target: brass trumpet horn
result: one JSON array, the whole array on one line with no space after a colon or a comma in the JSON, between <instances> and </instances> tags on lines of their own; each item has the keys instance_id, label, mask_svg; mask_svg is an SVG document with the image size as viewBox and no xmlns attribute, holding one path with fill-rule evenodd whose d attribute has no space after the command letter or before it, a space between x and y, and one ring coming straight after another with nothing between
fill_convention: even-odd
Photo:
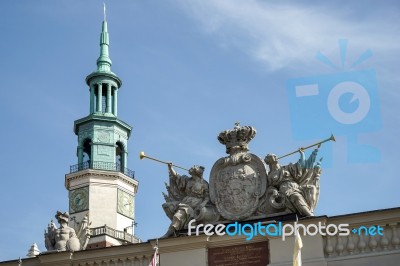
<instances>
[{"instance_id":1,"label":"brass trumpet horn","mask_svg":"<svg viewBox=\"0 0 400 266\"><path fill-rule=\"evenodd\" d=\"M296 153L299 152L300 149L303 150L305 150L315 146L318 146L318 148L321 144L325 142L332 141L336 142L336 140L333 134L331 134L331 136L329 138L324 140L308 146L304 147L303 147L295 151L279 157L276 159L280 159Z\"/></svg>"},{"instance_id":2,"label":"brass trumpet horn","mask_svg":"<svg viewBox=\"0 0 400 266\"><path fill-rule=\"evenodd\" d=\"M168 166L169 162L164 161L151 157L147 155L142 151L141 153L140 151L140 156L139 156L142 161L144 158L148 158L148 159L156 161L161 163L166 164L167 164ZM190 170L183 167L178 166L174 164L172 164L172 166L188 171Z\"/></svg>"}]
</instances>

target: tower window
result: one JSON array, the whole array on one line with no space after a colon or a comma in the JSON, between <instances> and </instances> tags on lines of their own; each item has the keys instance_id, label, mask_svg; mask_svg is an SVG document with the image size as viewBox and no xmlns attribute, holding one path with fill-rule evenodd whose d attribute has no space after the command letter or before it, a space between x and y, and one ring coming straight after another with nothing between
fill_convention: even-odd
<instances>
[{"instance_id":1,"label":"tower window","mask_svg":"<svg viewBox=\"0 0 400 266\"><path fill-rule=\"evenodd\" d=\"M102 113L106 113L107 103L107 84L103 84L102 87Z\"/></svg>"},{"instance_id":2,"label":"tower window","mask_svg":"<svg viewBox=\"0 0 400 266\"><path fill-rule=\"evenodd\" d=\"M114 90L115 92L115 88L113 85L111 88L111 112L114 113L114 102L115 94Z\"/></svg>"},{"instance_id":3,"label":"tower window","mask_svg":"<svg viewBox=\"0 0 400 266\"><path fill-rule=\"evenodd\" d=\"M83 163L88 165L90 164L91 156L91 141L92 140L88 139L83 143Z\"/></svg>"},{"instance_id":4,"label":"tower window","mask_svg":"<svg viewBox=\"0 0 400 266\"><path fill-rule=\"evenodd\" d=\"M115 157L116 167L117 171L119 171L124 172L125 164L124 152L124 148L121 142L117 142L116 144L116 148Z\"/></svg>"},{"instance_id":5,"label":"tower window","mask_svg":"<svg viewBox=\"0 0 400 266\"><path fill-rule=\"evenodd\" d=\"M100 98L101 100L101 102L99 102L99 97L100 97L104 94L104 90L102 85L95 84L95 99L94 104L96 112L101 112L104 107L103 99L101 98ZM103 94L101 95L99 95L100 93L100 85L102 90L101 94ZM101 104L102 109L99 109L99 105Z\"/></svg>"},{"instance_id":6,"label":"tower window","mask_svg":"<svg viewBox=\"0 0 400 266\"><path fill-rule=\"evenodd\" d=\"M105 113L106 112L106 108L107 102L106 97L104 94L102 97L102 113Z\"/></svg>"},{"instance_id":7,"label":"tower window","mask_svg":"<svg viewBox=\"0 0 400 266\"><path fill-rule=\"evenodd\" d=\"M96 85L98 84L94 85L94 101L93 103L94 107L94 111L97 111L97 105L98 101L97 103L98 93L98 85Z\"/></svg>"}]
</instances>

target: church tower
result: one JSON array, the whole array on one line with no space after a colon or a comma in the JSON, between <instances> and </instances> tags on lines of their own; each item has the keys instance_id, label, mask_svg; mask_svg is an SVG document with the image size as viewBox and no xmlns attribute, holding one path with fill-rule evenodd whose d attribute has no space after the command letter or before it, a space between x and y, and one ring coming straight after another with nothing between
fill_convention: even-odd
<instances>
[{"instance_id":1,"label":"church tower","mask_svg":"<svg viewBox=\"0 0 400 266\"><path fill-rule=\"evenodd\" d=\"M127 164L128 150L128 140L131 134L132 127L118 118L118 94L122 83L118 76L110 70L112 64L109 54L109 37L105 15L100 38L100 55L97 61L97 70L86 77L86 82L89 88L90 102L89 115L74 122L74 131L77 136L78 143L77 148L77 164L70 166L70 173L65 175L65 185L69 193L69 200L70 226L77 228L84 218L88 216L92 235L86 249L118 245L129 242L133 243L139 241L134 235L135 197L139 183L135 179L134 172L129 169Z\"/></svg>"}]
</instances>

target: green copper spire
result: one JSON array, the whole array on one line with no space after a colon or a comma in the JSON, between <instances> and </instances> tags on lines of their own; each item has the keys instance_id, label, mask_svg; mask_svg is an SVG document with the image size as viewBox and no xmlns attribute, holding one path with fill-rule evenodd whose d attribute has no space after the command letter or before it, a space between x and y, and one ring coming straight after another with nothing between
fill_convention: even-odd
<instances>
[{"instance_id":1,"label":"green copper spire","mask_svg":"<svg viewBox=\"0 0 400 266\"><path fill-rule=\"evenodd\" d=\"M100 37L100 55L97 60L97 69L86 77L86 82L89 87L90 93L90 115L113 117L117 117L117 109L118 91L122 84L122 83L116 74L111 71L112 62L109 56L109 37L107 27L107 23L105 9L104 5L104 18L102 24L102 29Z\"/></svg>"},{"instance_id":2,"label":"green copper spire","mask_svg":"<svg viewBox=\"0 0 400 266\"><path fill-rule=\"evenodd\" d=\"M111 67L112 63L110 58L109 55L109 37L107 29L107 25L105 9L105 4L104 6L104 19L102 25L102 30L100 38L100 55L98 59L97 60L97 71L102 72L111 72Z\"/></svg>"}]
</instances>

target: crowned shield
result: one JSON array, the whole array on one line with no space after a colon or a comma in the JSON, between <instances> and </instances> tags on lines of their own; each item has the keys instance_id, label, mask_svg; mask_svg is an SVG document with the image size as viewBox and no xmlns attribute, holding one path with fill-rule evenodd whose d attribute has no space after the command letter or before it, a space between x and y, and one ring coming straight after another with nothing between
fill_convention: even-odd
<instances>
[{"instance_id":1,"label":"crowned shield","mask_svg":"<svg viewBox=\"0 0 400 266\"><path fill-rule=\"evenodd\" d=\"M265 163L257 156L248 152L248 142L255 136L256 132L254 128L249 126L241 127L237 123L234 129L221 132L217 139L227 147L226 151L230 156L222 158L216 161L211 171L209 188L210 194L210 199L216 206L221 216L228 220L243 220L252 216L255 212L259 204L259 200L265 193L267 185L267 177Z\"/></svg>"},{"instance_id":2,"label":"crowned shield","mask_svg":"<svg viewBox=\"0 0 400 266\"><path fill-rule=\"evenodd\" d=\"M253 215L259 204L259 198L264 195L266 188L266 169L261 159L253 154L248 153L241 155L242 159L239 159L240 163L235 164L228 158L222 158L215 163L211 171L210 180L210 199L216 206L220 214L227 220L243 220Z\"/></svg>"}]
</instances>

